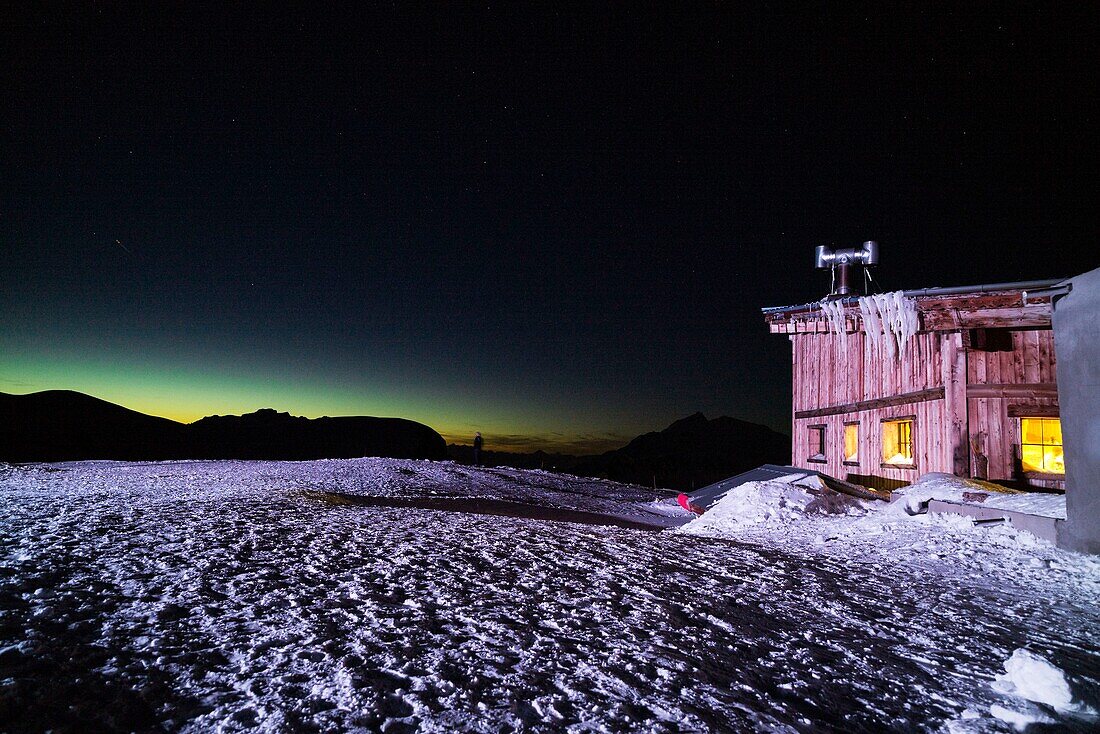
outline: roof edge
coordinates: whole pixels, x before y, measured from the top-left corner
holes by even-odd
[[[934,287],[901,291],[904,297],[914,297],[945,295],[960,295],[974,293],[984,293],[1017,290],[1025,291],[1031,289],[1045,288],[1061,284],[1070,279],[1064,278],[1048,279],[962,286],[944,287]],[[802,304],[761,308],[761,312],[766,315],[808,310],[818,305],[820,300]],[[855,304],[860,296],[849,296],[835,300],[845,305]]]

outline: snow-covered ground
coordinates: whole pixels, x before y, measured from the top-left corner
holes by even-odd
[[[674,525],[688,518],[643,488],[537,472],[462,467],[449,463],[365,459],[292,463],[270,462],[78,463],[0,469],[0,731],[71,730],[496,731],[517,729],[591,731],[1010,731],[1044,720],[1049,730],[1094,731],[1100,691],[1100,561],[1063,552],[1005,526],[974,528],[968,519],[905,515],[902,502],[876,508],[857,502],[828,503],[794,486],[751,486],[682,529],[663,532],[592,524],[594,514],[646,525]],[[532,503],[588,524],[417,508],[417,504],[508,513]]]

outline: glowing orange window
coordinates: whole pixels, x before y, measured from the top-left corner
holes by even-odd
[[[910,466],[914,465],[913,440],[913,419],[908,418],[904,419],[882,421],[882,435],[883,463],[899,466]]]
[[[844,424],[844,451],[843,460],[845,463],[858,464],[859,460],[859,453],[858,449],[859,443],[859,422],[853,422]]]
[[[1024,471],[1054,474],[1065,474],[1060,418],[1021,418],[1021,457]]]

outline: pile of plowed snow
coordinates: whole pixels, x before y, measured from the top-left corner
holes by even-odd
[[[963,504],[973,504],[988,507],[1064,519],[1066,515],[1066,500],[1064,494],[1019,491],[1006,488],[986,481],[962,478],[944,473],[932,472],[921,476],[916,482],[893,493],[903,501],[902,507],[907,507],[912,511],[919,509],[920,505],[932,499]]]
[[[732,489],[706,512],[691,523],[692,530],[701,530],[705,528],[715,530],[728,526],[778,520],[788,520],[805,512],[805,508],[813,499],[807,490],[786,480],[749,481]]]
[[[831,514],[864,514],[865,506],[860,501],[828,490],[817,476],[796,473],[773,480],[751,481],[732,488],[717,503],[681,530],[690,534],[713,535],[736,532],[752,525],[781,525],[790,523],[808,515]]]
[[[996,677],[992,684],[992,688],[1010,697],[1008,705],[994,704],[989,707],[992,716],[1014,726],[1017,731],[1022,731],[1032,724],[1052,724],[1057,723],[1045,712],[1044,707],[1068,716],[1073,723],[1091,727],[1097,723],[1097,711],[1078,698],[1063,671],[1042,657],[1026,649],[1017,649],[1004,664],[1006,673]],[[1042,705],[1037,707],[1026,702]]]
[[[797,548],[816,554],[837,555],[849,561],[905,563],[912,567],[937,571],[945,561],[974,578],[1040,577],[1068,573],[1091,592],[1100,592],[1100,559],[1058,549],[1049,542],[1010,524],[976,526],[970,517],[921,511],[929,499],[968,502],[988,492],[984,505],[1002,507],[1037,502],[1034,495],[1001,493],[985,484],[933,473],[894,494],[894,502],[862,501],[822,489],[816,476],[794,475],[777,480],[747,483],[732,489],[701,516],[672,532],[742,541],[785,550]],[[1047,502],[1064,501],[1064,497],[1040,495]]]
[[[1056,517],[1065,517],[1065,495],[1025,493],[1002,488],[983,481],[964,479],[942,473],[928,473],[912,484],[895,491],[892,502],[863,501],[839,494],[825,487],[817,476],[795,473],[773,480],[747,482],[731,489],[701,516],[682,528],[681,532],[698,535],[741,537],[756,530],[786,533],[798,530],[790,526],[796,521],[823,515],[860,516],[857,522],[838,518],[819,519],[835,535],[847,535],[855,530],[880,532],[907,522],[953,527],[972,526],[972,520],[951,515],[930,517],[922,514],[931,499],[964,504],[980,504],[984,506]]]

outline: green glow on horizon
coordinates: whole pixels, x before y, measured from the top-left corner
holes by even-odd
[[[250,412],[266,406],[306,416],[365,414],[385,416],[397,415],[404,411],[421,412],[424,406],[412,405],[382,391],[351,391],[343,387],[327,387],[261,375],[162,368],[141,365],[101,364],[63,359],[29,359],[5,360],[0,367],[0,375],[4,380],[5,392],[30,392],[52,389],[70,389],[90,394],[135,410],[184,422],[191,422],[207,415]]]
[[[152,359],[119,359],[101,353],[94,358],[71,355],[28,355],[0,358],[0,392],[25,393],[56,389],[75,390],[147,414],[189,423],[209,415],[244,414],[266,407],[311,418],[324,416],[359,415],[408,418],[432,427],[450,443],[470,443],[476,430],[485,434],[488,447],[506,451],[544,450],[581,453],[605,450],[625,437],[605,438],[606,433],[591,440],[578,435],[573,422],[542,407],[528,411],[516,410],[503,398],[495,399],[443,388],[392,387],[338,378],[297,379],[291,374],[277,374],[277,370],[252,368],[237,370],[169,366]]]

